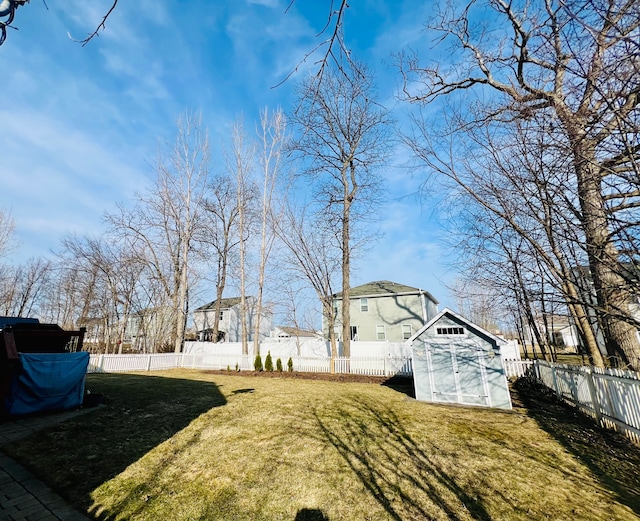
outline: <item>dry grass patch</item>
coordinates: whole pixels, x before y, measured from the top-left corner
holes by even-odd
[[[76,504],[100,519],[244,520],[317,519],[345,520],[488,519],[639,519],[640,505],[598,470],[541,427],[542,423],[524,409],[511,413],[419,403],[390,388],[378,385],[212,374],[190,371],[169,371],[158,377],[127,375],[89,375],[88,387],[111,398],[108,406],[10,447],[11,453],[50,481]],[[41,448],[53,445],[54,451],[46,454]],[[70,471],[66,464],[70,459],[77,462]]]

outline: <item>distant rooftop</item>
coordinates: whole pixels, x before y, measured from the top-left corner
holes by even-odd
[[[225,298],[221,299],[220,309],[229,309],[241,303],[241,297],[233,297],[231,298]],[[216,300],[213,301],[202,306],[194,310],[196,311],[202,311],[211,310],[215,309]]]
[[[426,290],[397,283],[390,281],[384,280],[382,281],[375,281],[351,288],[350,289],[350,298],[353,298],[378,295],[411,294],[423,293],[436,304],[439,302]],[[341,298],[342,292],[334,294],[334,297]]]
[[[292,337],[313,337],[317,336],[317,332],[302,329],[295,327],[282,326],[278,326],[278,329],[284,333]]]

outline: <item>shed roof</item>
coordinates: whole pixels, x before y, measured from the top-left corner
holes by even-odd
[[[403,294],[424,294],[437,305],[438,302],[428,291],[418,288],[393,282],[386,280],[374,281],[358,286],[350,288],[349,298],[357,298],[369,296],[379,296]],[[342,291],[333,295],[338,299],[342,297]]]
[[[453,311],[448,308],[444,308],[405,342],[406,344],[410,344],[425,331],[430,328],[442,318],[443,316],[448,315],[464,323],[468,329],[485,336],[496,342],[497,345],[501,345],[506,343],[506,341],[467,319],[461,315]]]

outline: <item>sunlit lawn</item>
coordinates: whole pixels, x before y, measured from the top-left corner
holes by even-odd
[[[88,375],[87,386],[95,393],[102,393],[110,399],[110,404],[11,446],[7,450],[76,505],[99,519],[192,520],[350,520],[493,519],[611,520],[640,519],[640,452],[619,439],[575,423],[562,408],[547,413],[522,408],[513,413],[425,404],[387,386],[216,374],[180,370],[148,375]]]

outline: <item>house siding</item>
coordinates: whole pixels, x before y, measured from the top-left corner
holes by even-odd
[[[402,342],[408,339],[403,336],[403,325],[410,325],[412,334],[419,330],[427,321],[437,314],[437,305],[422,293],[413,294],[394,294],[379,296],[354,297],[350,299],[350,310],[351,326],[357,328],[357,341],[378,341],[377,326],[385,325],[385,340],[391,342]],[[342,301],[338,300],[335,304],[336,312],[336,333],[339,337],[342,331],[341,312]],[[361,311],[361,298],[367,298],[367,311]],[[328,330],[324,327],[324,333],[328,338]],[[323,326],[327,323],[323,319]]]
[[[219,330],[226,334],[224,342],[237,342],[241,341],[241,333],[242,327],[241,322],[240,305],[238,304],[229,308],[221,307],[222,317],[219,323]],[[212,304],[195,310],[193,314],[194,326],[198,332],[213,328],[215,319],[215,311]],[[248,341],[253,343],[256,314],[255,305],[255,298],[251,297],[247,297],[247,325]],[[268,339],[272,326],[272,316],[270,312],[263,312],[260,323],[260,340]]]

